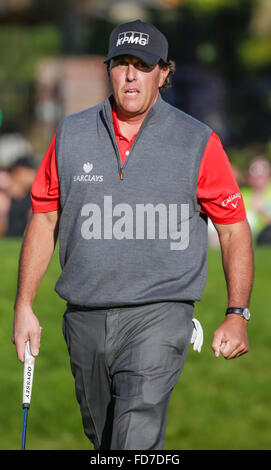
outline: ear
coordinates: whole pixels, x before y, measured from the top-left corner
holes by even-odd
[[[163,67],[165,68],[161,68],[160,71],[159,88],[162,87],[162,86],[168,75],[170,71],[169,67]]]
[[[114,59],[110,59],[109,63],[108,61],[106,65],[107,67],[107,74],[110,81],[111,81],[111,72],[114,66]]]

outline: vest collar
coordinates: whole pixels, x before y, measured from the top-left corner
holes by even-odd
[[[144,120],[141,126],[141,128],[146,126],[147,123],[151,123],[154,124],[160,120],[161,116],[161,112],[166,104],[166,103],[162,98],[160,93],[159,91],[158,97],[156,101],[149,111]],[[102,110],[105,118],[112,132],[114,129],[112,115],[113,104],[114,100],[113,95],[112,95],[103,103]]]

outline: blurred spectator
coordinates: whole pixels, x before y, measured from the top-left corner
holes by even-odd
[[[247,212],[248,219],[253,234],[258,244],[265,243],[271,243],[271,167],[269,161],[264,156],[260,155],[253,159],[249,167],[248,174],[248,179],[249,187],[243,189],[242,192]]]
[[[6,233],[8,222],[8,215],[10,207],[10,197],[9,197],[7,192],[9,187],[10,181],[10,177],[9,173],[6,169],[2,169],[1,171],[0,169],[0,237],[2,237]]]
[[[26,155],[20,158],[13,163],[9,169],[8,173],[2,171],[2,188],[0,178],[0,218],[1,222],[0,227],[0,232],[1,236],[15,237],[23,235],[26,226],[31,212],[31,204],[30,191],[36,172],[36,164],[31,156]]]

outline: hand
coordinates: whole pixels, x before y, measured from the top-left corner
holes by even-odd
[[[245,354],[249,349],[249,344],[247,332],[246,327],[248,322],[241,316],[237,314],[229,314],[224,321],[218,328],[215,332],[212,344],[212,348],[214,352],[217,358],[221,353],[226,359],[232,359],[241,355]]]
[[[37,318],[33,312],[31,307],[15,307],[13,331],[12,341],[16,346],[17,356],[20,361],[24,362],[25,344],[30,339],[30,349],[33,356],[37,356],[39,352],[41,331],[42,329]]]

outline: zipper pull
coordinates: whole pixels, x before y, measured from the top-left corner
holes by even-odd
[[[123,180],[124,178],[124,174],[122,170],[120,170],[120,180]]]

